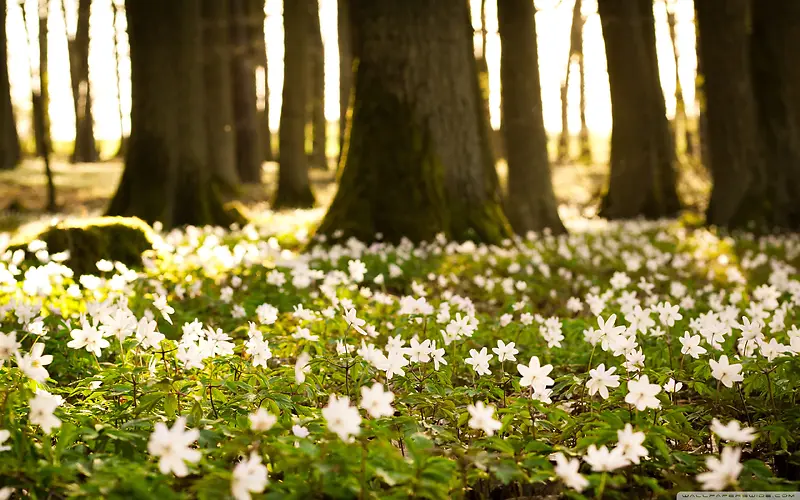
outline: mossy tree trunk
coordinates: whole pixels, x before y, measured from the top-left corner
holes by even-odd
[[[770,225],[786,228],[800,228],[800,146],[800,130],[797,116],[794,111],[798,106],[795,89],[800,85],[800,72],[797,68],[796,53],[798,37],[797,33],[800,28],[800,5],[796,2],[765,1],[752,3],[751,61],[759,131],[762,142],[768,184],[771,213]]]
[[[310,84],[309,89],[309,114],[311,122],[312,151],[310,164],[312,168],[327,170],[326,144],[327,140],[326,121],[324,113],[325,104],[324,93],[325,86],[324,71],[324,48],[321,31],[318,0],[311,0],[312,11],[309,20],[309,62],[310,66],[309,75]]]
[[[339,158],[337,170],[342,168],[341,162],[346,140],[346,132],[348,124],[348,110],[350,106],[353,77],[353,66],[352,37],[349,6],[350,0],[338,0],[337,7],[338,45],[339,53],[339,94],[340,104],[339,127]]]
[[[697,0],[695,4],[699,36],[699,57],[702,62],[703,92],[705,98],[706,138],[708,149],[707,159],[713,181],[713,186],[707,213],[707,223],[729,227],[743,227],[751,223],[762,225],[769,224],[770,201],[767,196],[767,176],[760,145],[749,51],[749,0]]]
[[[676,156],[665,109],[665,104],[659,78],[655,47],[655,31],[652,0],[599,0],[598,5],[606,51],[613,119],[610,160],[610,177],[608,189],[601,203],[601,215],[613,219],[638,217],[655,218],[675,215],[680,209],[676,188],[675,162]]]
[[[440,232],[451,238],[497,242],[510,234],[510,227],[501,208],[497,177],[489,149],[488,127],[483,112],[467,6],[462,0],[427,1],[423,0],[351,0],[352,18],[357,35],[355,51],[359,58],[356,66],[353,115],[344,167],[338,192],[318,231],[331,236],[341,230],[344,237],[352,236],[366,241],[374,240],[379,232],[385,240],[395,242],[406,236],[414,241],[431,240]]]
[[[20,146],[12,104],[7,59],[6,20],[7,4],[6,0],[0,0],[0,48],[0,170],[15,168],[20,161]]]
[[[557,210],[557,205],[552,185],[542,107],[534,8],[532,0],[497,0],[499,29],[501,41],[501,78],[503,98],[504,133],[508,168],[508,184],[505,211],[516,233],[523,234],[548,228],[557,233],[565,231]]]
[[[70,65],[70,75],[75,117],[75,138],[73,151],[69,160],[73,163],[80,163],[95,162],[99,160],[93,129],[91,86],[89,76],[89,44],[90,40],[89,31],[91,8],[92,0],[78,0],[77,26],[74,36],[67,35],[68,52]],[[66,4],[62,1],[62,5],[66,20]]]
[[[131,132],[122,179],[108,209],[109,215],[137,216],[150,223],[161,221],[166,228],[184,225],[228,225],[232,220],[225,210],[214,184],[209,164],[205,114],[206,110],[202,54],[203,49],[200,0],[128,0],[126,7],[130,45],[132,95]]]
[[[247,183],[261,183],[262,160],[260,125],[257,113],[257,95],[255,77],[255,64],[252,47],[252,11],[248,6],[249,0],[229,0],[232,86],[234,129],[236,141],[236,163],[240,181]]]
[[[236,141],[233,109],[229,33],[229,0],[201,0],[204,50],[203,68],[205,85],[205,100],[206,110],[205,115],[209,166],[217,181],[228,189],[232,189],[240,183],[236,160]]]
[[[312,0],[298,0],[285,3],[283,11],[285,40],[284,73],[283,94],[279,132],[280,163],[279,167],[278,184],[272,205],[274,209],[293,208],[305,208],[313,206],[315,201],[310,186],[305,145],[309,87],[308,41],[309,26],[313,8],[316,2]]]

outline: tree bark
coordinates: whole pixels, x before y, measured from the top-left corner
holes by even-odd
[[[280,162],[277,188],[272,207],[276,209],[291,208],[305,208],[313,206],[315,201],[310,186],[308,171],[308,164],[305,147],[305,128],[307,121],[307,108],[309,74],[308,56],[308,36],[311,19],[313,0],[299,0],[284,3],[285,57],[283,95],[279,135]]]
[[[349,6],[350,0],[338,0],[337,22],[338,30],[339,67],[340,71],[339,90],[340,107],[339,124],[339,159],[336,170],[340,171],[343,167],[342,158],[345,147],[348,122],[348,110],[350,106],[353,77],[353,66],[352,37]]]
[[[130,45],[132,95],[131,132],[123,176],[108,211],[109,215],[137,216],[150,223],[160,220],[167,228],[184,225],[229,225],[233,220],[225,210],[213,180],[209,165],[205,115],[206,111],[202,56],[203,48],[200,0],[128,0],[126,7]]]
[[[697,0],[695,5],[699,33],[699,53],[703,70],[703,89],[706,105],[708,160],[713,182],[713,187],[707,213],[707,223],[729,227],[745,227],[750,223],[769,224],[769,201],[766,196],[767,178],[757,128],[757,115],[753,90],[749,48],[749,0]]]
[[[365,241],[374,240],[379,232],[385,241],[397,242],[405,236],[413,241],[432,240],[439,232],[450,238],[498,242],[510,234],[510,228],[501,208],[497,177],[489,147],[488,125],[483,112],[466,2],[459,0],[388,0],[384,1],[354,0],[350,3],[357,43],[355,53],[360,57],[357,64],[352,125],[339,190],[319,229],[322,234],[352,236]]]
[[[78,0],[77,28],[74,36],[70,36],[66,27],[66,4],[62,1],[70,67],[70,75],[75,116],[75,137],[73,151],[70,158],[71,163],[91,163],[99,160],[93,129],[92,101],[91,96],[91,85],[89,77],[89,29],[91,9],[91,0]]]
[[[508,169],[508,182],[506,212],[514,230],[520,234],[549,228],[557,234],[566,231],[558,215],[557,205],[552,185],[542,107],[534,6],[532,0],[498,0],[498,23],[501,41],[501,78],[505,124],[503,131],[505,138]]]
[[[260,125],[257,114],[257,94],[255,82],[255,65],[252,47],[252,31],[251,10],[247,5],[250,0],[230,0],[229,6],[230,14],[231,69],[232,77],[234,129],[236,140],[236,163],[240,181],[247,183],[261,183],[262,160]]]
[[[20,160],[21,152],[14,114],[10,91],[10,84],[7,60],[6,19],[6,0],[0,0],[0,44],[0,88],[0,170],[11,169],[17,166]]]
[[[325,104],[324,95],[325,84],[324,73],[324,46],[322,40],[319,13],[319,0],[311,0],[312,9],[309,21],[309,61],[310,65],[309,78],[311,83],[309,96],[312,140],[311,167],[320,169],[327,170],[326,139],[326,121],[324,113]]]
[[[601,215],[611,219],[641,217],[656,218],[675,215],[680,208],[677,192],[674,166],[675,154],[659,78],[655,47],[655,29],[651,0],[599,0],[598,5],[606,51],[612,106],[613,125],[611,143],[609,188],[601,203]]]
[[[204,74],[206,110],[205,114],[208,155],[208,162],[216,181],[230,190],[239,185],[239,177],[236,160],[236,140],[234,124],[232,89],[232,79],[229,35],[230,29],[229,8],[229,0],[201,0],[204,50],[203,70]]]
[[[759,136],[762,142],[768,184],[771,215],[770,224],[782,228],[800,228],[800,130],[795,111],[797,107],[795,88],[800,85],[800,71],[796,67],[796,33],[800,26],[800,6],[794,2],[764,1],[752,3],[751,61],[757,113]]]

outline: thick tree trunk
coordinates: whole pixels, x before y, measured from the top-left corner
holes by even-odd
[[[313,0],[298,0],[284,3],[285,58],[283,96],[280,122],[279,137],[280,163],[277,189],[274,197],[273,209],[313,207],[315,200],[309,185],[308,164],[305,148],[305,128],[307,120],[308,78],[309,66],[307,61],[309,24],[311,20]]]
[[[696,0],[696,8],[699,37],[699,53],[703,70],[703,89],[706,105],[708,160],[713,182],[713,186],[707,213],[707,223],[731,227],[743,227],[752,222],[762,226],[769,224],[769,200],[766,195],[767,177],[760,147],[751,74],[748,31],[749,19],[749,0]]]
[[[762,141],[765,164],[767,173],[772,225],[787,228],[800,228],[800,124],[794,111],[797,107],[795,89],[800,83],[800,70],[796,69],[796,33],[800,28],[800,6],[795,2],[764,1],[752,3],[751,59],[754,89],[758,113],[758,130]]]
[[[346,134],[348,123],[348,110],[350,106],[353,77],[353,66],[352,37],[349,6],[350,0],[338,0],[338,10],[337,14],[338,34],[339,64],[340,75],[339,86],[340,111],[339,120],[339,160],[337,164],[337,171],[343,169],[342,158],[346,142]]]
[[[230,190],[239,184],[239,177],[236,160],[236,139],[234,128],[229,35],[229,0],[201,0],[203,28],[204,56],[203,64],[205,87],[205,97],[206,111],[205,115],[209,166],[216,180]]]
[[[353,116],[347,155],[338,192],[320,228],[320,233],[332,235],[341,230],[344,237],[353,236],[363,240],[374,240],[379,232],[386,241],[396,242],[405,236],[414,241],[431,240],[440,232],[451,238],[497,242],[509,235],[510,228],[501,208],[497,178],[489,149],[488,127],[483,113],[466,2],[459,0],[388,0],[384,1],[352,0],[351,5],[359,58],[356,73]]]
[[[78,0],[78,10],[76,31],[74,37],[67,35],[68,52],[70,64],[70,75],[75,116],[75,136],[73,152],[69,160],[73,163],[98,162],[99,157],[93,132],[93,124],[91,86],[89,78],[89,29],[91,9],[91,0]],[[62,2],[66,29],[66,3]]]
[[[230,0],[230,22],[231,62],[233,101],[234,131],[236,139],[236,162],[240,180],[246,183],[261,183],[262,160],[260,125],[257,113],[257,96],[255,80],[255,66],[252,47],[252,31],[251,10],[247,5],[250,0]]]
[[[321,32],[319,13],[319,0],[312,0],[311,5],[312,10],[309,25],[309,59],[310,67],[309,74],[310,84],[309,88],[310,92],[309,97],[312,141],[311,166],[320,169],[327,170],[326,139],[326,122],[324,112],[325,105],[324,96],[325,83],[324,74],[324,49]]]
[[[201,30],[201,0],[128,0],[126,7],[130,45],[132,91],[131,134],[122,179],[108,210],[109,215],[137,216],[149,222],[161,221],[166,228],[183,225],[229,225],[233,220],[225,211],[212,179],[212,173],[208,165],[208,146],[206,142],[205,99],[202,55],[204,47]]]
[[[606,51],[613,115],[610,162],[610,178],[608,190],[602,201],[601,215],[612,219],[637,217],[656,218],[675,215],[680,208],[677,192],[674,166],[675,152],[665,109],[665,104],[659,78],[655,47],[655,29],[651,0],[599,0],[598,5]]]
[[[0,170],[15,168],[20,161],[20,147],[11,98],[7,59],[6,20],[6,0],[0,0],[0,47],[0,163]]]
[[[533,2],[529,0],[498,0],[498,20],[501,42],[501,77],[505,123],[503,130],[505,138],[508,169],[508,182],[506,212],[514,230],[520,234],[549,228],[557,234],[566,231],[558,215],[557,205],[552,185],[542,108],[535,21]]]

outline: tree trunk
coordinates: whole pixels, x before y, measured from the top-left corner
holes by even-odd
[[[112,16],[112,20],[114,43],[115,79],[117,95],[117,109],[119,117],[120,131],[120,143],[114,158],[124,158],[127,147],[127,139],[124,128],[124,113],[122,104],[121,73],[120,75],[122,50],[117,22],[120,8],[117,3],[118,0],[111,0]]]
[[[204,47],[201,30],[201,0],[128,0],[126,7],[130,45],[132,97],[131,132],[123,177],[108,210],[109,215],[137,216],[150,223],[160,220],[167,228],[183,225],[228,225],[233,221],[224,208],[213,182],[209,166],[205,114],[205,98],[202,55]]]
[[[797,107],[795,89],[800,84],[800,71],[796,67],[796,33],[800,26],[800,6],[793,2],[766,1],[752,3],[751,61],[759,131],[762,142],[768,185],[771,214],[770,225],[786,228],[800,228],[800,128],[794,111]]]
[[[346,142],[346,134],[348,123],[348,110],[350,105],[353,75],[352,37],[349,6],[350,0],[338,0],[338,10],[337,14],[340,76],[339,85],[340,110],[339,121],[339,160],[337,164],[337,171],[343,169],[342,158]]]
[[[240,181],[247,183],[261,183],[262,160],[260,125],[257,114],[257,95],[255,81],[255,66],[252,47],[252,30],[251,11],[246,4],[251,0],[229,0],[230,21],[231,63],[233,99],[234,131],[236,139],[236,163]]]
[[[38,0],[38,20],[39,70],[38,93],[34,90],[33,101],[34,127],[37,146],[40,155],[43,159],[47,184],[47,202],[46,209],[50,212],[55,212],[57,208],[54,177],[51,167],[52,140],[50,128],[49,105],[48,43],[48,28],[49,6],[48,0]]]
[[[311,21],[312,7],[315,3],[311,0],[299,0],[284,3],[284,12],[285,52],[283,97],[280,121],[279,138],[280,161],[277,190],[274,197],[273,209],[313,207],[315,200],[309,185],[308,164],[305,148],[305,128],[307,120],[308,79],[308,34]]]
[[[326,122],[324,112],[325,103],[324,98],[325,81],[324,76],[324,49],[321,32],[319,13],[319,0],[312,0],[311,4],[312,10],[309,25],[309,42],[310,84],[309,88],[310,92],[309,96],[312,140],[311,167],[320,169],[327,170],[326,141]]]
[[[239,177],[236,160],[236,139],[234,127],[229,36],[229,0],[201,0],[204,50],[203,70],[204,74],[206,111],[205,115],[208,153],[208,163],[216,181],[230,190],[239,184]]]
[[[609,188],[601,203],[601,215],[612,219],[637,217],[656,218],[675,215],[680,208],[677,192],[674,166],[675,154],[659,78],[655,47],[655,28],[651,0],[599,0],[598,5],[605,44],[612,105],[613,122],[611,143]]]
[[[508,182],[506,212],[513,228],[519,235],[548,228],[557,233],[566,231],[558,215],[557,205],[552,185],[547,146],[547,139],[543,119],[534,8],[532,0],[498,0],[498,23],[501,41],[501,77],[505,123],[503,130],[505,138],[508,169]]]
[[[487,23],[486,16],[486,0],[481,0],[479,16],[481,25],[480,32],[480,52],[476,58],[478,73],[478,78],[482,100],[482,106],[486,123],[489,124],[490,140],[490,150],[493,155],[492,161],[496,164],[496,158],[504,156],[503,149],[499,143],[497,135],[491,126],[491,118],[489,96],[490,98],[489,75],[488,62],[486,58],[488,31],[486,27]]]
[[[665,9],[667,13],[667,18],[673,57],[675,65],[675,93],[676,107],[673,125],[674,140],[677,147],[683,137],[686,156],[690,158],[694,157],[694,143],[686,111],[685,101],[680,79],[680,73],[679,69],[680,63],[676,31],[676,19],[675,12],[669,9],[667,1],[665,0]]]
[[[265,9],[266,0],[251,0],[252,6],[255,10],[254,15],[254,20],[258,23],[255,35],[257,39],[254,48],[254,58],[263,69],[264,86],[263,90],[264,98],[264,108],[258,111],[258,117],[261,136],[263,160],[271,162],[275,160],[272,145],[272,138],[269,121],[269,99],[270,95],[268,75],[269,76],[266,40],[265,21],[266,14]]]
[[[0,37],[0,74],[0,170],[15,168],[20,160],[20,147],[11,98],[9,76],[7,60],[6,19],[6,0],[0,0]]]
[[[354,0],[350,3],[357,40],[355,51],[359,56],[356,73],[353,115],[347,155],[338,192],[319,230],[322,234],[352,236],[367,241],[375,239],[378,232],[387,241],[396,242],[405,236],[413,241],[432,240],[439,232],[450,238],[498,242],[510,234],[510,228],[501,208],[497,176],[492,163],[487,125],[483,111],[466,2],[459,0],[388,0],[384,1]]]
[[[703,88],[706,104],[708,159],[713,182],[713,186],[706,219],[709,224],[731,227],[743,227],[753,222],[763,226],[769,223],[769,200],[766,195],[767,180],[758,137],[756,108],[754,99],[749,52],[749,0],[697,0],[695,4],[699,34],[699,53],[703,70]]]
[[[570,42],[566,67],[565,77],[560,88],[562,129],[559,138],[557,150],[557,161],[560,163],[567,163],[570,158],[570,136],[568,124],[568,95],[571,67],[573,59],[575,59],[582,41],[582,31],[581,0],[575,0],[573,7],[570,35]]]
[[[576,39],[576,55],[578,63],[579,77],[579,113],[580,125],[579,138],[579,161],[585,164],[592,164],[592,155],[590,137],[586,116],[586,90],[585,67],[585,62],[583,46],[583,29],[586,19],[582,14],[580,20],[580,26],[577,32]]]
[[[73,152],[69,160],[73,163],[89,163],[98,161],[99,157],[93,132],[93,124],[91,89],[89,77],[89,29],[91,9],[91,0],[78,0],[77,28],[73,37],[69,35],[67,27],[66,4],[62,1],[70,67],[70,75],[75,116],[75,136]]]

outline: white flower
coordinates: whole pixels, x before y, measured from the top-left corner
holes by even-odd
[[[9,446],[4,444],[10,437],[11,434],[10,431],[4,429],[0,429],[0,452],[9,450],[12,448]]]
[[[109,314],[105,314],[101,316],[100,321],[101,325],[99,329],[103,334],[104,337],[115,337],[121,342],[134,333],[137,328],[137,323],[135,318],[128,308],[118,308]]]
[[[249,459],[244,459],[238,463],[234,468],[232,476],[231,490],[233,497],[237,500],[249,500],[251,497],[251,493],[260,493],[264,491],[268,482],[268,473],[267,469],[262,463],[261,457],[254,451],[250,455]]]
[[[256,312],[259,322],[264,325],[269,325],[273,324],[277,321],[278,317],[278,309],[271,305],[267,303],[263,303],[256,308]]]
[[[604,320],[601,316],[597,316],[598,327],[598,331],[602,332],[602,336],[609,337],[615,337],[622,334],[626,331],[626,327],[623,325],[615,326],[616,318],[616,314],[611,314],[607,320]]]
[[[367,332],[364,331],[363,327],[366,323],[366,321],[357,317],[355,309],[351,308],[352,309],[345,309],[343,316],[348,326],[352,327],[362,335],[367,335]]]
[[[158,309],[166,321],[172,324],[172,320],[169,314],[173,314],[175,311],[167,302],[166,296],[159,294],[157,294],[153,300],[153,304],[156,309]]]
[[[257,432],[265,432],[272,428],[277,423],[278,417],[270,413],[264,408],[259,408],[258,410],[250,414],[248,418],[249,418],[251,429]]]
[[[85,350],[92,353],[98,357],[102,355],[102,349],[110,346],[110,343],[106,340],[98,329],[87,321],[83,319],[81,328],[72,330],[69,335],[74,339],[67,343],[68,347],[75,349],[85,348]]]
[[[409,360],[415,362],[425,363],[430,361],[430,355],[432,350],[431,345],[431,341],[427,339],[420,343],[416,338],[412,338],[410,342],[410,347],[404,348],[404,352],[409,356]]]
[[[360,425],[362,418],[356,408],[350,405],[350,399],[345,396],[341,397],[331,394],[328,405],[322,409],[322,415],[326,422],[329,430],[337,434],[343,441],[348,442],[352,441],[352,437],[360,433]]]
[[[584,461],[589,464],[594,472],[602,472],[606,471],[610,472],[629,465],[629,461],[624,455],[622,448],[616,447],[609,451],[605,445],[598,448],[594,444],[590,445],[584,458]]]
[[[671,377],[663,386],[665,392],[675,393],[681,390],[683,386],[683,382],[677,382]]]
[[[516,361],[515,355],[519,352],[516,348],[514,342],[510,342],[506,344],[501,340],[497,340],[497,347],[491,349],[498,356],[498,361],[503,362],[507,360],[512,361]]]
[[[727,355],[722,355],[718,361],[711,359],[709,362],[712,372],[712,376],[723,383],[726,387],[731,388],[735,382],[743,381],[743,377],[741,373],[742,369],[742,365],[737,363],[735,364],[730,364]]]
[[[162,422],[157,422],[148,442],[148,453],[159,458],[159,469],[162,474],[174,473],[176,477],[185,477],[188,473],[186,462],[197,463],[201,457],[201,453],[197,450],[188,447],[199,438],[199,431],[195,429],[185,430],[185,417],[179,417],[170,429]]]
[[[468,422],[468,424],[472,429],[483,430],[486,434],[490,436],[494,435],[495,431],[500,429],[502,426],[501,422],[492,418],[495,411],[494,406],[486,406],[482,401],[478,401],[473,405],[469,405],[467,409],[471,417]]]
[[[627,423],[623,430],[617,430],[618,440],[618,444],[617,448],[621,449],[623,456],[633,464],[639,464],[641,457],[648,457],[648,450],[642,445],[645,439],[645,435],[642,431],[634,432],[631,424]]]
[[[310,372],[311,368],[309,364],[311,357],[308,353],[304,351],[297,358],[295,366],[295,379],[297,384],[303,384],[306,378],[306,373]]]
[[[550,364],[541,367],[538,356],[531,356],[529,365],[517,364],[517,370],[522,376],[520,382],[520,386],[525,387],[533,386],[539,392],[543,389],[553,384],[554,380],[548,376],[553,368]]]
[[[361,387],[361,391],[362,399],[360,405],[364,409],[374,418],[378,418],[386,416],[391,416],[395,413],[392,405],[395,395],[390,391],[384,391],[382,383],[376,383],[370,388],[366,386]]]
[[[633,405],[640,411],[650,408],[660,408],[660,402],[655,396],[661,392],[661,387],[657,384],[651,384],[647,375],[643,375],[637,379],[633,379],[628,382],[628,393],[625,398],[625,402]]]
[[[740,474],[743,468],[740,462],[741,452],[740,448],[726,447],[722,449],[721,458],[713,457],[706,457],[706,465],[709,471],[697,475],[697,480],[702,483],[703,490],[711,490],[720,491],[729,486],[736,485]]]
[[[292,431],[293,435],[300,438],[304,438],[308,436],[309,434],[309,430],[305,427],[296,424],[292,426]]]
[[[710,427],[712,432],[718,436],[723,440],[741,443],[753,441],[757,435],[754,428],[748,427],[741,427],[741,424],[735,420],[731,420],[727,425],[723,425],[718,419],[714,418]]]
[[[30,409],[29,418],[31,424],[40,426],[45,433],[50,434],[53,428],[58,428],[61,424],[61,420],[54,416],[54,410],[63,403],[63,399],[59,396],[53,395],[46,391],[42,390],[37,390],[36,394],[29,402]]]
[[[559,478],[569,487],[579,492],[584,490],[590,483],[584,476],[579,473],[580,461],[577,459],[567,459],[563,453],[559,452],[553,456],[556,462],[554,471]]]
[[[42,383],[50,376],[45,366],[51,363],[53,359],[52,355],[43,355],[44,348],[44,344],[40,343],[35,343],[31,348],[31,352],[22,356],[17,352],[16,354],[18,367],[29,377],[37,382]]]
[[[138,322],[135,334],[137,340],[143,348],[159,348],[161,341],[165,340],[165,335],[157,330],[157,322],[148,318],[143,316]]]
[[[443,348],[436,348],[435,341],[431,343],[431,354],[434,364],[434,370],[438,371],[440,364],[447,365],[447,361],[444,359],[445,349]]]
[[[608,387],[620,387],[619,375],[613,375],[617,367],[611,367],[606,371],[605,366],[602,362],[597,368],[589,370],[590,379],[585,383],[591,397],[592,396],[599,392],[603,399],[607,399],[609,396]]]
[[[405,358],[405,354],[402,347],[395,349],[390,349],[386,358],[385,367],[386,376],[387,380],[391,380],[394,375],[404,376],[405,374],[403,367],[409,365],[409,360]]]
[[[701,337],[698,335],[691,336],[688,332],[685,332],[683,337],[679,338],[682,345],[681,352],[683,355],[689,354],[693,359],[698,359],[700,354],[704,354],[708,351],[700,345]]]
[[[489,363],[493,356],[492,354],[488,354],[487,348],[483,347],[480,352],[475,349],[470,349],[470,358],[466,358],[465,362],[470,365],[478,375],[486,375],[490,373],[489,367]]]
[[[7,334],[0,333],[0,367],[2,367],[5,361],[9,359],[17,353],[20,346],[16,339],[16,332],[13,331]]]

